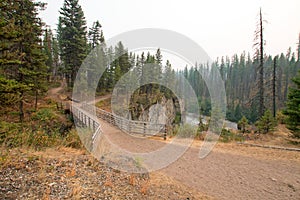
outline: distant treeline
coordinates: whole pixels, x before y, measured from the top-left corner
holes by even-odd
[[[250,122],[255,122],[258,118],[258,96],[257,73],[258,60],[252,59],[250,55],[244,53],[239,56],[235,55],[231,58],[227,57],[219,59],[212,64],[212,67],[217,67],[219,70],[225,85],[227,100],[227,119],[233,121],[238,122],[244,114]],[[275,70],[275,89],[276,93],[275,97],[276,101],[276,110],[282,110],[285,106],[289,88],[292,84],[291,78],[295,77],[300,69],[299,53],[300,49],[298,51],[298,58],[289,48],[287,54],[283,54],[283,53],[276,57]],[[198,95],[203,114],[209,115],[211,107],[210,100],[210,95],[205,83],[200,74],[209,73],[211,66],[196,64],[194,67],[186,68],[180,72],[187,78],[197,94]],[[273,89],[274,67],[274,57],[270,56],[265,56],[264,71],[265,108],[272,111],[273,109]]]
[[[179,85],[175,77],[182,74],[190,83],[197,95],[202,114],[209,115],[211,110],[210,95],[201,74],[205,74],[214,79],[212,68],[218,68],[224,81],[227,98],[227,118],[232,121],[239,121],[244,114],[250,122],[254,122],[259,118],[258,109],[259,100],[258,95],[259,90],[258,83],[258,67],[262,63],[260,58],[251,58],[250,54],[235,55],[231,57],[223,57],[214,62],[209,66],[205,64],[196,64],[181,71],[174,71],[169,60],[163,63],[163,56],[159,48],[154,56],[147,52],[135,54],[128,51],[120,41],[115,47],[106,47],[104,35],[101,24],[97,21],[93,23],[92,27],[88,28],[83,11],[77,0],[65,0],[61,9],[56,34],[38,18],[39,9],[44,9],[45,4],[37,3],[31,0],[1,0],[0,5],[0,91],[1,106],[18,105],[21,121],[24,116],[23,104],[26,97],[34,97],[37,105],[38,97],[47,91],[48,83],[58,77],[64,77],[70,90],[72,89],[78,70],[85,59],[96,46],[103,45],[96,54],[97,62],[93,62],[90,66],[90,71],[86,72],[87,84],[92,85],[98,63],[106,68],[96,87],[98,93],[112,92],[116,84],[124,74],[134,67],[138,71],[139,77],[143,75],[144,79],[139,79],[141,84],[146,83],[148,77],[156,77],[172,85]],[[289,88],[291,84],[291,78],[295,76],[300,68],[299,54],[300,50],[299,45],[296,56],[289,48],[288,53],[279,55],[275,58],[270,56],[264,56],[263,70],[264,84],[264,105],[266,109],[272,109],[274,85],[276,93],[275,99],[277,111],[285,107]],[[148,93],[163,92],[163,88],[153,84],[148,84],[138,93]],[[165,95],[173,98],[169,91],[164,91]],[[274,64],[276,74],[274,75]],[[146,65],[151,63],[156,65]]]

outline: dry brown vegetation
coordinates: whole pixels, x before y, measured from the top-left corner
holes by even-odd
[[[0,196],[5,199],[104,199],[182,199],[209,199],[207,197],[194,190],[193,191],[174,180],[158,173],[151,174],[150,176],[142,174],[132,174],[121,172],[105,166],[92,157],[84,150],[78,150],[70,148],[61,147],[57,148],[51,148],[44,151],[35,151],[27,149],[1,149]]]
[[[96,104],[97,107],[107,111],[110,112],[111,112],[111,98],[108,98],[104,99],[100,101],[99,100]]]

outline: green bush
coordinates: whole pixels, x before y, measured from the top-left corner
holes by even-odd
[[[175,124],[179,124],[181,121],[181,113],[180,112],[176,112],[176,113],[174,121]]]
[[[225,143],[233,141],[237,141],[240,142],[244,141],[244,137],[242,135],[233,133],[231,131],[224,129],[223,128],[220,136],[220,139],[218,139],[222,142],[226,142]]]
[[[209,127],[209,124],[205,124],[200,121],[199,125],[198,126],[198,133],[200,133],[204,131],[207,131]]]
[[[274,129],[277,124],[276,119],[274,119],[270,111],[271,110],[267,110],[264,114],[260,119],[260,120],[256,122],[256,126],[257,126],[259,132],[262,133],[266,134],[267,133],[274,130]]]
[[[245,133],[247,131],[248,121],[246,117],[244,115],[238,123],[238,129],[242,131],[242,133]]]
[[[195,137],[197,133],[197,127],[195,126],[193,126],[189,124],[185,124],[181,126],[175,126],[175,128],[173,130],[173,135],[177,135],[175,136],[182,138],[186,138]]]
[[[83,145],[78,134],[77,134],[76,130],[72,129],[72,130],[68,132],[70,133],[63,139],[63,146],[79,149],[83,148]]]
[[[21,138],[22,129],[21,124],[17,123],[12,123],[1,121],[0,124],[0,144],[7,146],[5,147],[9,147],[13,148],[19,146],[22,142],[22,136]]]
[[[286,118],[286,116],[280,111],[279,110],[276,114],[276,118],[277,122],[281,124],[285,124]]]
[[[45,121],[49,121],[54,119],[55,118],[55,114],[52,112],[54,111],[49,108],[43,108],[39,110],[32,116],[32,120]]]
[[[36,126],[23,123],[15,123],[1,122],[0,125],[1,130],[0,135],[0,144],[8,148],[14,148],[23,146],[26,147],[31,147],[35,149],[41,149],[45,147],[50,147],[55,146],[61,143],[61,137],[58,133],[54,133],[50,134],[49,135],[48,130],[46,130],[41,127]]]
[[[65,116],[62,115],[49,108],[43,108],[32,115],[31,121],[27,122],[19,123],[11,123],[3,121],[0,121],[0,145],[6,148],[27,147],[32,148],[38,150],[49,147],[66,146],[76,148],[82,148],[81,142],[76,132],[68,129],[63,132],[61,131],[61,127],[68,126],[72,123],[68,120],[62,121]]]

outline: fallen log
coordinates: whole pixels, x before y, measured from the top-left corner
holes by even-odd
[[[274,146],[264,145],[256,144],[241,142],[237,142],[237,144],[242,145],[244,145],[256,147],[266,148],[275,149],[283,150],[292,151],[296,151],[300,152],[300,148],[294,148],[286,147]]]

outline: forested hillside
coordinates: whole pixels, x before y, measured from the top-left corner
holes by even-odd
[[[214,66],[220,69],[221,76],[225,84],[227,100],[227,118],[232,121],[239,121],[244,114],[251,122],[255,122],[258,118],[258,100],[257,69],[259,62],[256,60],[251,58],[250,54],[243,53],[239,56],[235,55],[231,57],[225,56],[213,63]],[[296,75],[300,68],[299,56],[296,56],[289,48],[287,54],[282,53],[281,55],[275,57],[269,56],[265,56],[265,62],[264,66],[265,70],[264,76],[265,100],[265,108],[273,111],[273,100],[274,96],[273,94],[274,78],[275,80],[275,89],[276,111],[280,111],[285,107],[289,88],[294,85],[290,79]],[[189,81],[195,90],[199,97],[204,114],[208,115],[210,108],[210,96],[205,84],[204,80],[199,77],[199,72],[202,74],[210,68],[204,65],[197,65],[188,69],[187,67],[182,71],[180,71]],[[275,66],[275,78],[274,75],[274,64]]]
[[[19,121],[23,120],[25,111],[23,105],[26,99],[34,99],[33,109],[37,109],[37,101],[47,90],[48,83],[65,78],[69,91],[72,91],[76,74],[82,63],[91,50],[101,44],[100,59],[101,65],[106,66],[106,70],[99,81],[97,88],[98,94],[111,93],[119,79],[132,68],[136,68],[139,73],[151,77],[161,76],[161,80],[166,79],[177,84],[174,77],[182,75],[188,80],[198,96],[199,104],[201,108],[201,114],[210,115],[211,104],[209,92],[201,75],[208,75],[214,79],[212,68],[218,68],[225,85],[227,100],[227,119],[237,122],[244,116],[252,123],[256,122],[263,115],[264,111],[269,110],[274,113],[285,108],[290,86],[294,86],[292,79],[300,68],[300,44],[295,52],[290,48],[285,52],[278,55],[269,55],[264,50],[264,41],[269,39],[263,37],[263,17],[261,13],[258,28],[253,37],[259,40],[254,46],[257,52],[254,56],[246,52],[240,54],[229,55],[219,58],[210,64],[197,63],[193,66],[186,66],[184,70],[177,70],[178,66],[172,67],[172,61],[164,60],[164,56],[158,47],[156,54],[152,55],[148,52],[136,53],[128,51],[121,41],[114,47],[105,46],[104,28],[99,21],[95,21],[89,29],[84,14],[78,0],[65,0],[59,16],[58,25],[54,31],[37,16],[41,9],[45,9],[45,5],[28,0],[22,1],[17,0],[13,1],[3,0],[0,5],[1,9],[0,56],[1,104],[3,108],[13,106],[18,109]],[[157,85],[149,84],[139,90],[138,94],[151,94],[166,93],[163,88]],[[92,71],[87,73],[87,81],[91,80],[95,75]],[[152,63],[157,67],[150,68],[148,64]],[[133,104],[139,100],[132,98]],[[157,100],[148,103],[148,107]],[[148,82],[145,79],[140,81]]]

